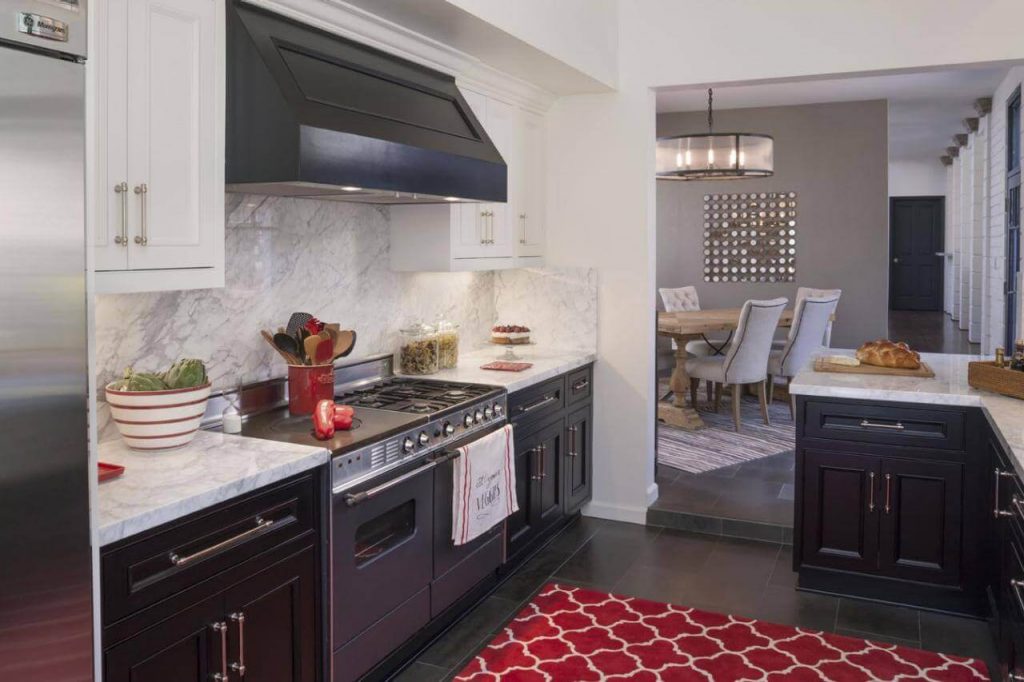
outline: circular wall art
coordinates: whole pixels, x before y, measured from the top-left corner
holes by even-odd
[[[704,282],[793,282],[796,276],[797,196],[795,191],[740,194],[708,194],[703,197]]]

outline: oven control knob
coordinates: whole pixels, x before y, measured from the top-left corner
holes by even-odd
[[[453,435],[456,429],[451,423],[446,421],[443,425],[442,429],[443,431],[443,435],[447,437]]]
[[[490,406],[488,406],[484,408],[484,415],[485,419],[490,419],[494,416],[494,412]]]
[[[430,439],[429,435],[425,431],[421,431],[418,437],[418,441],[421,446],[425,446],[429,443]]]
[[[464,424],[466,428],[472,427],[474,423],[473,416],[471,413],[467,413],[464,418]]]
[[[495,403],[493,407],[493,412],[496,417],[501,417],[504,409],[500,403]]]
[[[475,411],[474,415],[474,419],[477,424],[482,423],[483,421],[484,416],[482,411],[478,409],[478,410]]]
[[[402,447],[404,452],[409,453],[414,449],[415,443],[411,437],[406,437],[403,442]]]

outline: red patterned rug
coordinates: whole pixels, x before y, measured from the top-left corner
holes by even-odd
[[[743,680],[775,680],[856,682],[874,680],[933,680],[938,681],[989,680],[985,664],[981,661],[737,617],[573,587],[550,584],[454,679],[461,681],[574,682],[597,680],[729,682]]]

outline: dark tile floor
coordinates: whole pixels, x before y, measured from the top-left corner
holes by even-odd
[[[659,497],[648,513],[648,524],[686,530],[694,530],[761,540],[788,541],[793,523],[794,473],[795,459],[792,452],[787,452],[711,471],[695,474],[659,465],[656,478],[659,488]]]
[[[436,642],[396,679],[422,682],[451,679],[546,582],[554,581],[793,625],[949,653],[982,658],[994,665],[995,654],[986,622],[843,598],[796,591],[790,547],[784,545],[694,534],[689,532],[583,518],[565,530],[507,580],[499,589]]]
[[[889,311],[889,338],[895,341],[905,341],[914,349],[920,352],[950,353],[959,354],[976,354],[980,352],[980,345],[969,343],[967,332],[960,330],[956,322],[943,312]]]

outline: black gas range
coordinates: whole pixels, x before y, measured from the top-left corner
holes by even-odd
[[[251,417],[243,425],[242,435],[266,439],[325,447],[333,452],[332,487],[336,493],[448,447],[474,434],[492,430],[505,422],[506,394],[503,388],[477,384],[441,381],[393,375],[391,357],[387,356],[337,368],[335,374],[335,403],[352,405],[355,410],[352,429],[337,432],[331,440],[322,441],[314,437],[311,416],[291,416],[285,408]]]

